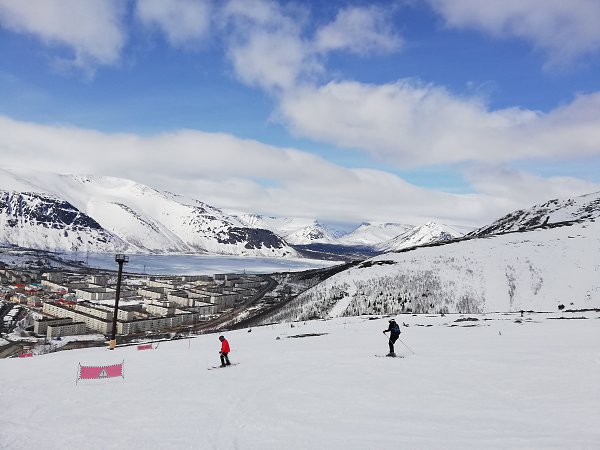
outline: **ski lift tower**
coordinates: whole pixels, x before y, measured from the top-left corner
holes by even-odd
[[[115,260],[118,264],[118,272],[116,290],[115,303],[114,308],[112,329],[111,338],[109,344],[109,349],[113,351],[116,346],[116,333],[117,329],[118,307],[120,293],[123,264],[129,262],[129,256],[122,254],[118,254],[115,256]]]

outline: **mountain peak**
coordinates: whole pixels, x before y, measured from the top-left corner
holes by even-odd
[[[397,251],[406,248],[429,244],[436,242],[447,241],[462,236],[462,234],[449,226],[430,221],[420,226],[414,228],[376,247],[379,251]]]
[[[473,231],[468,235],[478,237],[517,231],[527,231],[544,226],[553,227],[590,221],[600,218],[600,191],[572,198],[553,199],[541,204],[532,206],[531,208],[515,211],[502,217],[491,224]]]

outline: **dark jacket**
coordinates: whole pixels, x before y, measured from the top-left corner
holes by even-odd
[[[399,337],[400,333],[400,329],[399,325],[395,322],[390,322],[389,325],[388,329],[385,331],[389,331],[391,333],[390,336],[391,337]]]

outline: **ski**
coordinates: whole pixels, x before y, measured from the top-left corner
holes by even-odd
[[[397,355],[393,356],[383,355],[376,354],[373,356],[377,357],[386,358],[404,358],[404,356],[402,355]]]
[[[229,367],[235,366],[239,364],[240,363],[233,363],[228,366],[219,366],[221,365],[209,367],[208,366],[207,370],[219,369],[223,369]]]

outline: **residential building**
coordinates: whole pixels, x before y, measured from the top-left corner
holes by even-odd
[[[71,322],[73,323],[48,325],[47,328],[47,338],[50,339],[61,336],[81,335],[86,333],[86,322]]]

